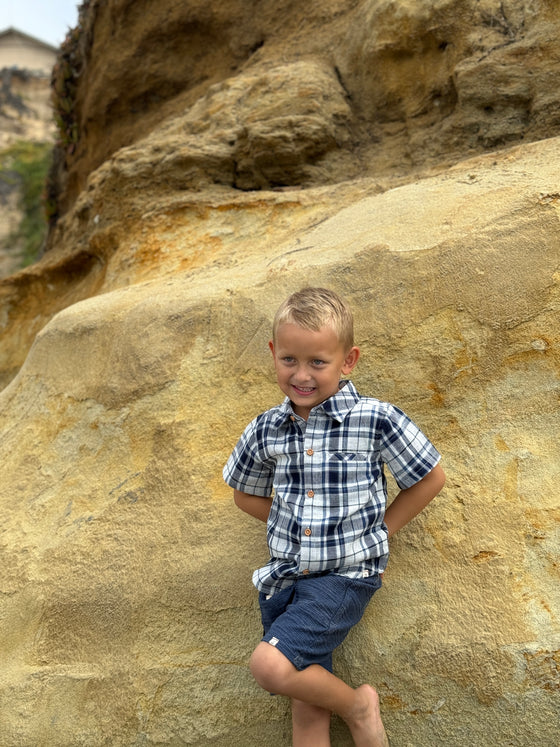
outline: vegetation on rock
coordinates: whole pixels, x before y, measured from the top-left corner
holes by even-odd
[[[47,232],[47,223],[45,211],[44,192],[45,182],[51,161],[52,144],[19,141],[0,152],[0,183],[5,190],[19,189],[19,206],[21,213],[21,219],[17,228],[9,237],[10,243],[21,247],[21,267],[26,266],[34,262],[40,255]]]

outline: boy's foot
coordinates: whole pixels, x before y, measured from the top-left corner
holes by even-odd
[[[389,747],[388,739],[381,719],[378,694],[370,685],[363,685],[356,689],[357,703],[351,718],[347,722],[354,740],[356,747]]]

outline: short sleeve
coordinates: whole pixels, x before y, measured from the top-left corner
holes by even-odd
[[[397,407],[389,405],[381,430],[381,456],[401,489],[405,489],[415,484],[428,474],[438,463],[441,457],[436,448],[408,416]]]
[[[270,497],[272,493],[274,473],[274,465],[262,456],[262,452],[259,442],[259,433],[258,420],[254,419],[246,428],[223,469],[223,477],[226,483],[231,487],[247,494],[263,497]]]

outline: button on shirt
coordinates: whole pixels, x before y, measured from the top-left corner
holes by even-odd
[[[439,453],[417,426],[397,407],[373,398],[360,397],[351,381],[345,381],[335,395],[311,410],[307,421],[295,416],[288,398],[280,405],[261,414],[248,425],[224,468],[224,480],[233,488],[255,496],[274,497],[267,525],[267,537],[271,560],[263,567],[254,572],[253,581],[258,590],[268,593],[292,584],[298,575],[331,571],[352,577],[366,576],[384,570],[388,557],[387,530],[383,522],[387,496],[383,465],[387,466],[401,489],[411,487],[433,469],[440,460]]]

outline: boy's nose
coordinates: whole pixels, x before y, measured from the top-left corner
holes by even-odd
[[[306,367],[302,366],[295,371],[294,377],[294,381],[301,383],[308,381],[312,378],[310,371]]]

